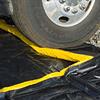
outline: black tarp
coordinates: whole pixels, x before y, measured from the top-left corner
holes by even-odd
[[[11,35],[11,34],[4,31],[0,31],[0,86],[1,88],[4,87],[13,85],[26,81],[38,78],[43,76],[47,74],[55,71],[59,71],[65,67],[70,64],[72,64],[73,63],[68,61],[68,62],[61,60],[51,58],[47,57],[43,57],[34,53],[34,51],[28,46],[22,42],[17,38]],[[33,86],[28,87],[23,89],[11,92],[10,91],[10,96],[13,97],[13,100],[93,100],[84,93],[71,86],[63,81],[63,77],[62,79],[54,78]],[[70,50],[71,51],[78,53],[88,54],[96,56],[100,51],[100,49],[90,45],[84,44],[86,45],[81,46],[80,49]],[[14,98],[13,95],[16,95]],[[28,91],[28,95],[27,93]]]

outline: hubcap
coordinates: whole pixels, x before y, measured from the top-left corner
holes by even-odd
[[[55,24],[62,27],[70,27],[78,24],[82,22],[90,13],[94,6],[96,0],[42,0],[43,6],[44,9],[46,14],[51,21]]]

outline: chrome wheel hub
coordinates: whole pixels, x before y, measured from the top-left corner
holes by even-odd
[[[43,6],[44,9],[46,14],[51,21],[55,24],[62,27],[70,27],[78,24],[82,22],[90,13],[94,6],[96,0],[42,0]]]

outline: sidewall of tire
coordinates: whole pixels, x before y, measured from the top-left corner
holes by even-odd
[[[42,0],[15,0],[17,1],[12,0],[14,9],[13,16],[15,22],[20,29],[23,33],[26,36],[31,40],[38,44],[43,46],[46,47],[60,48],[73,47],[81,44],[88,39],[98,30],[98,26],[100,22],[100,17],[99,19],[100,14],[100,10],[99,3],[100,5],[100,0],[96,0],[96,1],[95,5],[93,9],[89,15],[84,21],[77,25],[72,27],[66,28],[65,28],[58,26],[51,21],[50,20],[47,16],[45,12],[42,4]]]

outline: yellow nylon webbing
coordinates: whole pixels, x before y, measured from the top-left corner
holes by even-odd
[[[0,27],[1,29],[11,33],[19,38],[28,45],[32,48],[38,53],[42,55],[56,58],[66,60],[77,62],[77,63],[74,64],[63,69],[59,72],[54,72],[40,78],[32,80],[18,84],[12,86],[6,87],[5,87],[1,89],[0,90],[1,94],[2,92],[6,92],[19,89],[27,87],[32,85],[37,84],[46,80],[57,77],[60,77],[64,75],[67,70],[68,72],[68,69],[74,66],[79,65],[80,65],[80,64],[92,59],[94,57],[92,56],[82,54],[78,54],[67,51],[62,50],[58,49],[46,48],[39,47],[37,46],[29,40],[18,31],[17,28],[13,27],[15,26],[8,25],[5,21],[1,20],[0,23]]]

